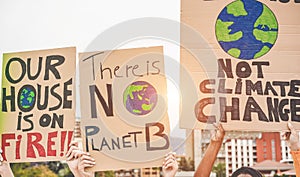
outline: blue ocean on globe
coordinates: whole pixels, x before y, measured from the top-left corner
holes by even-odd
[[[216,36],[219,43],[223,50],[235,58],[248,60],[257,58],[262,56],[266,54],[273,46],[277,38],[278,32],[278,24],[275,16],[271,10],[265,5],[255,0],[237,0],[227,5],[220,13],[217,19],[216,24]]]
[[[155,88],[149,83],[145,81],[136,81],[129,85],[126,89],[123,94],[123,97],[124,105],[128,111],[135,115],[145,115],[152,111],[156,105],[157,101],[157,93]]]

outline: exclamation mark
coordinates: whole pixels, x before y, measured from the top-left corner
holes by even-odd
[[[66,131],[62,131],[61,134],[61,151],[60,155],[61,157],[64,156],[64,152],[65,142],[67,132]]]
[[[68,151],[70,147],[69,144],[70,146],[73,136],[73,131],[68,131],[68,143],[67,148],[68,146],[67,151]]]

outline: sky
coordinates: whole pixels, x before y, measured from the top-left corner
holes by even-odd
[[[179,69],[177,65],[169,64],[171,60],[174,64],[179,62],[179,32],[180,10],[180,0],[132,0],[128,1],[106,0],[28,0],[24,1],[20,0],[1,0],[0,5],[0,56],[5,53],[46,49],[76,46],[77,53],[88,51],[91,49],[104,50],[111,50],[111,45],[107,44],[111,41],[104,42],[98,47],[92,46],[97,38],[105,33],[112,34],[112,42],[117,36],[112,31],[124,25],[132,29],[133,27],[142,28],[142,26],[136,25],[134,19],[140,19],[147,18],[149,22],[154,24],[157,19],[162,19],[167,22],[162,26],[154,25],[152,30],[158,32],[153,35],[130,39],[119,44],[116,48],[132,48],[154,46],[164,46],[164,55],[170,60],[165,60],[165,65],[168,90],[169,112],[171,131],[171,135],[175,136],[184,137],[184,130],[178,129],[179,115],[179,92],[178,88],[179,78]],[[172,34],[176,38],[169,39],[164,33],[160,35],[159,31]],[[76,112],[76,116],[80,116],[79,105],[77,103]],[[174,24],[176,28],[168,29],[168,23]],[[128,23],[133,20],[133,25]],[[149,17],[154,18],[149,21]],[[2,59],[0,63],[2,67]]]
[[[46,1],[30,0],[25,1],[17,0],[2,0],[0,3],[0,15],[1,26],[0,30],[1,48],[1,53],[6,52],[60,47],[71,46],[76,46],[78,51],[83,51],[88,44],[99,34],[105,30],[119,23],[136,18],[151,17],[157,17],[170,19],[179,21],[180,11],[180,1],[176,0],[163,0],[165,1],[153,0],[149,1],[143,0],[120,1],[114,0],[105,1],[101,0],[44,0]]]

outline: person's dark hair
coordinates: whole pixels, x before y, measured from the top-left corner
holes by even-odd
[[[241,174],[248,174],[252,176],[253,177],[263,177],[261,173],[258,171],[252,168],[248,167],[242,167],[238,169],[237,169],[232,175],[231,177],[236,177]]]

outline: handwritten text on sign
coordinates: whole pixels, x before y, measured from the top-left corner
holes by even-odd
[[[212,94],[216,93],[224,94],[224,97],[219,97],[220,113],[221,113],[220,122],[227,122],[227,114],[230,113],[231,121],[242,121],[252,122],[252,114],[257,114],[258,121],[270,122],[291,121],[300,122],[300,98],[299,100],[300,94],[299,90],[300,84],[300,80],[281,81],[279,80],[269,81],[264,79],[264,67],[271,67],[269,61],[253,62],[250,64],[246,62],[238,62],[235,69],[233,67],[230,59],[223,60],[219,58],[218,63],[219,68],[218,77],[220,79],[207,79],[202,81],[199,86],[200,92],[206,94]],[[205,107],[216,102],[216,98],[210,97],[201,99],[198,103],[197,119],[201,122],[205,123],[208,122],[216,122],[216,116],[210,115],[205,115],[203,111]],[[242,106],[239,96],[242,94],[249,96]],[[256,101],[256,96],[265,97],[265,103]],[[226,86],[228,81],[228,80],[235,81],[235,84],[230,87]],[[247,79],[251,74],[255,74],[257,79]],[[226,97],[226,95],[234,95],[229,101]],[[256,73],[252,73],[255,68]],[[244,113],[240,111],[244,109]],[[266,111],[263,110],[267,107]]]
[[[141,167],[148,167],[161,165],[163,155],[169,150],[169,139],[168,135],[169,129],[168,119],[166,109],[166,81],[164,75],[164,64],[161,46],[151,48],[131,49],[80,54],[81,112],[83,117],[82,122],[85,138],[85,149],[95,157],[97,161],[105,161],[108,163],[97,163],[93,170],[102,170],[126,168]]]
[[[299,34],[300,21],[295,17],[300,15],[300,7],[296,1],[287,1],[226,0],[222,1],[183,1],[181,5],[181,19],[182,23],[181,30],[181,73],[182,111],[180,122],[181,128],[196,128],[203,129],[210,126],[212,122],[223,121],[223,127],[227,130],[256,131],[279,131],[288,129],[287,122],[291,122],[296,129],[300,129],[300,92],[299,87],[300,83],[299,60],[300,53],[298,48],[300,39]],[[286,9],[293,13],[287,14]]]
[[[65,48],[63,49],[57,49],[26,52],[4,54],[2,81],[2,96],[1,129],[1,143],[5,158],[12,162],[16,160],[21,161],[37,161],[62,160],[72,136],[75,116],[74,106],[75,56],[75,48]],[[9,151],[15,153],[4,153]],[[64,123],[69,120],[68,124]]]

